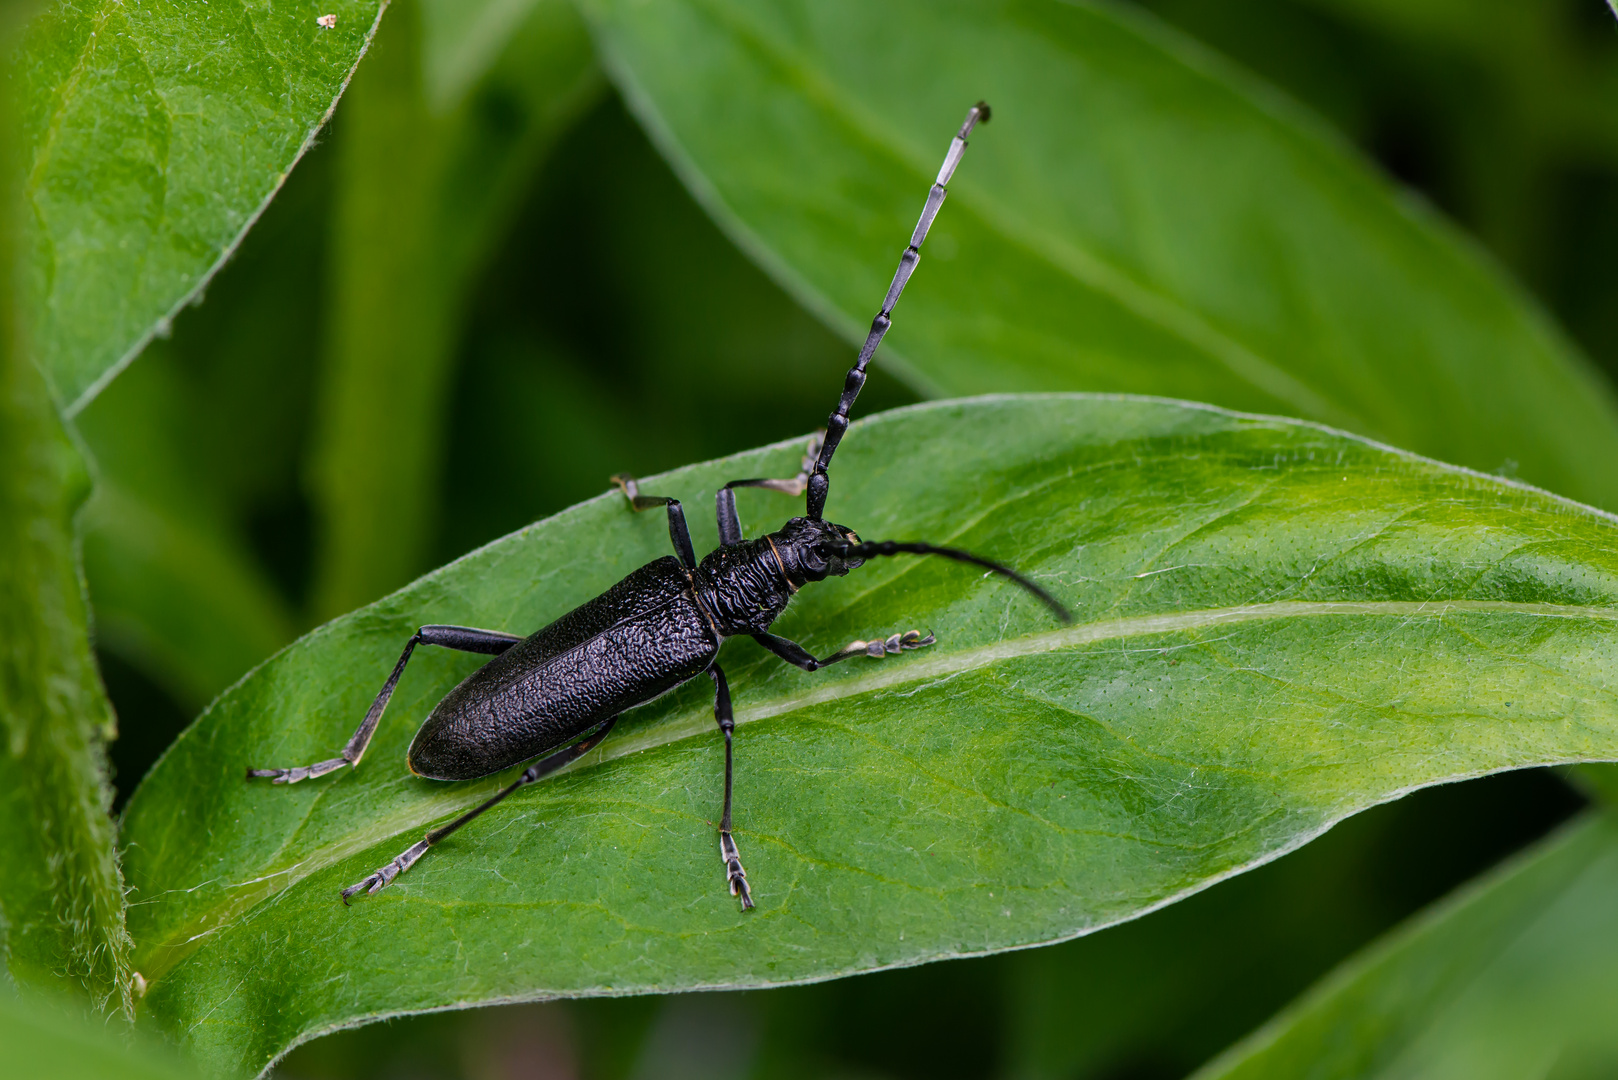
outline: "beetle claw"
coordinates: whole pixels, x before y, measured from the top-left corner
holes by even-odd
[[[422,839],[393,860],[357,883],[342,890],[341,897],[345,906],[349,906],[349,898],[363,890],[369,895],[373,895],[389,884],[418,860],[430,846],[430,841]]]
[[[356,893],[367,889],[373,882],[380,880],[380,874],[374,873],[363,880],[341,891],[341,897],[345,906],[351,906],[348,899]]]
[[[731,895],[740,897],[742,910],[749,910],[755,907],[751,897],[746,873],[740,862],[738,850],[733,838],[728,830],[720,830],[721,857],[726,866],[728,882]]]

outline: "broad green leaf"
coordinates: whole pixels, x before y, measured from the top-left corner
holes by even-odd
[[[123,888],[114,848],[103,747],[114,721],[91,656],[85,598],[74,545],[73,516],[89,490],[82,459],[52,405],[45,379],[29,357],[24,320],[14,306],[18,194],[12,178],[17,146],[13,65],[0,60],[0,833],[0,993],[16,985],[63,994],[72,988],[86,993],[96,1006],[126,1012],[130,1009],[129,938],[125,928]],[[0,10],[0,57],[11,57],[14,47],[19,6]]]
[[[124,1080],[188,1080],[196,1075],[193,1069],[162,1048],[148,1045],[144,1041],[122,1038],[100,1021],[74,1015],[71,1006],[55,1006],[44,1001],[24,1002],[0,991],[0,1047],[4,1047],[5,1060],[0,1072],[9,1080],[106,1080],[111,1076]]]
[[[298,0],[291,2],[112,4],[57,0],[30,27],[22,50],[20,71],[25,127],[23,167],[30,224],[23,282],[39,360],[48,374],[59,405],[76,412],[188,303],[196,299],[316,137],[370,39],[386,0]],[[324,15],[336,15],[330,30],[316,23]]]
[[[1147,17],[1107,5],[1006,0],[991,4],[677,0],[587,2],[611,74],[691,189],[728,231],[806,304],[853,339],[863,338],[950,137],[970,102],[986,98],[995,120],[974,136],[882,354],[930,394],[1079,389],[1148,392],[1313,418],[1487,471],[1505,469],[1579,499],[1617,507],[1618,418],[1610,392],[1527,298],[1432,214],[1378,178],[1309,116]]]
[[[497,780],[447,786],[410,777],[401,760],[416,723],[479,658],[421,650],[361,768],[287,789],[244,781],[243,767],[298,764],[331,755],[357,723],[414,627],[429,620],[530,632],[667,550],[666,525],[607,494],[508,537],[300,640],[224,695],[177,741],[135,794],[124,819],[138,965],[151,982],[143,1017],[218,1067],[261,1069],[297,1040],[369,1017],[497,1000],[779,984],[1060,940],[1147,912],[1308,841],[1340,818],[1423,785],[1540,763],[1618,758],[1618,522],[1574,503],[1303,423],[1150,399],[1055,395],[989,398],[896,410],[857,425],[837,460],[829,514],[869,537],[926,538],[1014,561],[1071,603],[1079,621],[1064,629],[1018,590],[938,560],[890,560],[804,592],[776,628],[820,654],[879,633],[927,626],[940,637],[929,652],[804,674],[739,641],[723,652],[738,706],[737,830],[760,910],[744,917],[724,890],[715,837],[722,753],[707,686],[694,683],[634,713],[584,765],[502,805],[378,895],[344,909],[336,892],[393,856],[429,825],[489,795]],[[723,480],[792,469],[802,446],[783,444],[658,477],[643,486],[685,499],[699,551],[715,543],[706,508]],[[797,508],[769,492],[747,491],[742,514],[753,535]]]
[[[1436,1080],[1571,1080],[1612,1076],[1618,1065],[1618,910],[1611,901],[1618,892],[1618,821],[1609,815],[1589,817],[1529,856],[1467,888],[1344,965],[1317,988],[1202,1073],[1198,1078],[1362,1078],[1419,1076]]]
[[[538,2],[477,90],[445,104],[432,91],[422,19],[425,9],[408,0],[398,5],[348,98],[341,119],[333,234],[333,279],[319,424],[310,472],[322,528],[313,607],[328,616],[369,601],[424,570],[432,534],[449,376],[467,293],[547,147],[600,88],[586,29],[566,0]],[[440,11],[430,24],[442,30],[446,20]]]

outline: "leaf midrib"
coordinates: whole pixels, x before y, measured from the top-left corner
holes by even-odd
[[[1112,640],[1193,631],[1211,626],[1266,620],[1342,616],[1382,616],[1406,620],[1464,614],[1489,614],[1558,619],[1618,621],[1618,608],[1497,601],[1285,601],[1100,620],[951,652],[886,662],[862,674],[739,708],[735,714],[739,726],[820,705],[977,670],[1004,661]],[[226,927],[228,923],[315,873],[382,842],[456,814],[484,800],[501,782],[498,777],[473,784],[458,784],[313,851],[299,862],[227,888],[241,891],[201,913],[161,941],[139,944],[143,974],[150,986],[196,949],[198,942]],[[569,772],[711,733],[713,723],[707,708],[639,734],[612,740],[560,772]]]

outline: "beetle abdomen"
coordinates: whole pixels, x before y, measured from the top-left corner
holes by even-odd
[[[484,776],[547,752],[606,718],[650,700],[707,669],[719,647],[691,593],[689,579],[676,559],[665,557],[640,569],[606,592],[557,620],[480,668],[442,699],[414,738],[407,757],[412,772],[434,779],[461,780]]]

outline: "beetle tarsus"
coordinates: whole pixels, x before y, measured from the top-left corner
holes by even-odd
[[[249,768],[246,773],[248,778],[267,778],[278,784],[290,784],[325,775],[351,764],[347,759],[339,757],[316,763],[312,765],[287,768],[257,769]]]
[[[431,842],[426,839],[419,841],[393,860],[354,885],[342,890],[341,895],[344,904],[348,906],[349,898],[359,892],[364,891],[368,894],[373,895],[389,884],[418,860],[431,847]]]
[[[726,866],[730,893],[740,898],[742,910],[749,910],[755,907],[751,896],[746,874],[739,858],[739,851],[729,830],[721,830],[720,835],[721,857]]]
[[[845,651],[860,651],[870,658],[879,658],[889,655],[896,655],[906,650],[913,650],[929,646],[936,643],[936,639],[930,631],[924,634],[917,630],[912,629],[901,634],[896,633],[886,638],[867,642],[856,641],[851,643]]]

